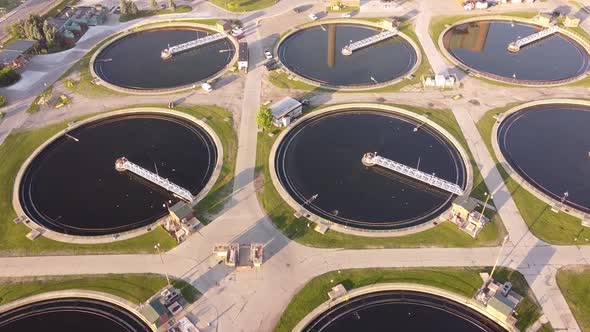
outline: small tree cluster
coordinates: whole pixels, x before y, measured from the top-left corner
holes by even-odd
[[[39,15],[31,15],[27,18],[16,22],[10,26],[8,31],[11,36],[16,39],[26,39],[39,41],[42,47],[44,47],[48,49],[61,46],[61,40],[57,30],[54,26],[50,25],[47,20],[43,20]]]
[[[260,108],[258,112],[256,117],[257,123],[259,127],[265,130],[268,130],[272,128],[272,114],[270,109],[268,108]]]
[[[150,0],[149,2],[151,7],[154,9],[157,9],[158,5],[157,0]]]
[[[137,6],[135,2],[132,0],[120,0],[120,12],[122,16],[131,15],[136,15],[139,11]]]
[[[0,87],[5,87],[10,85],[14,83],[20,79],[20,74],[12,69],[11,67],[5,66],[0,68]]]
[[[3,107],[7,105],[7,100],[5,96],[0,96],[0,107]],[[0,119],[2,118],[4,113],[3,113],[1,114],[0,115]]]
[[[174,12],[176,9],[176,5],[174,1],[175,0],[169,0],[169,9],[173,10]]]

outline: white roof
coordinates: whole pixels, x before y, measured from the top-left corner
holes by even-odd
[[[270,107],[271,112],[274,119],[279,119],[283,117],[295,109],[301,106],[301,103],[297,100],[290,97],[286,97],[281,100]]]

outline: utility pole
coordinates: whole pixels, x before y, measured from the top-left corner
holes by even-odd
[[[478,225],[481,225],[481,221],[488,203],[489,199],[493,198],[492,195],[493,194],[489,194],[486,192],[483,194],[486,196],[486,200],[485,200],[483,208],[480,214],[480,216],[478,220]]]
[[[502,244],[497,255],[495,263],[488,279],[487,284],[489,284],[493,279],[493,275],[499,262],[500,257],[504,246],[509,239],[509,235],[506,235],[503,240]]]
[[[164,265],[164,262],[162,254],[160,250],[160,243],[157,243],[154,247],[158,253],[160,257],[162,263],[164,267],[164,271],[168,286],[169,288],[171,285],[170,280],[167,272]]]

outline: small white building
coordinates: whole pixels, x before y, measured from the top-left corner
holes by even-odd
[[[302,114],[302,103],[295,99],[290,97],[286,97],[269,107],[271,111],[273,121],[273,125],[277,127],[284,127],[289,125],[292,121],[294,119],[298,117]]]

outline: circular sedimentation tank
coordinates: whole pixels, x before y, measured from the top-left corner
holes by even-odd
[[[504,20],[477,20],[451,26],[442,36],[442,45],[455,61],[490,78],[514,83],[531,84],[563,83],[583,76],[589,70],[589,54],[583,46],[562,32],[558,32],[549,36],[522,47],[517,51],[510,51],[509,45],[521,38],[534,34],[545,28],[535,25],[518,21]]]
[[[489,332],[505,332],[506,330],[491,319],[464,305],[449,299],[439,296],[422,292],[397,290],[370,293],[355,297],[334,306],[311,321],[302,331],[307,332],[339,332],[368,331],[381,332],[397,330],[402,331],[451,331],[474,332],[484,331]]]
[[[213,133],[190,117],[161,112],[125,112],[121,114],[109,115],[82,124],[57,136],[41,149],[25,167],[18,187],[20,207],[33,222],[55,232],[71,235],[94,236],[119,233],[150,225],[167,213],[167,207],[180,200],[171,193],[128,171],[118,171],[115,166],[116,160],[122,157],[190,191],[194,197],[206,188],[210,188],[218,157],[218,148]]]
[[[135,314],[120,306],[112,303],[94,299],[84,298],[61,298],[31,303],[0,313],[0,331],[5,332],[55,331],[118,332],[152,332],[153,330],[146,322]]]
[[[404,37],[398,35],[380,42],[353,52],[349,55],[343,54],[343,48],[349,44],[381,33],[383,30],[372,26],[360,24],[329,23],[316,25],[299,30],[290,34],[283,39],[278,47],[278,57],[287,69],[296,74],[317,84],[329,87],[351,88],[364,87],[392,82],[407,75],[416,68],[418,59],[417,49]]]
[[[379,166],[366,166],[362,160],[366,152],[376,152],[381,156],[452,182],[465,189],[467,184],[466,166],[461,153],[444,135],[428,125],[408,116],[388,111],[353,107],[320,114],[305,118],[287,132],[275,146],[274,169],[283,191],[282,195],[296,210],[302,207],[319,217],[342,226],[362,230],[386,231],[407,229],[429,223],[450,207],[454,195]]]
[[[231,62],[236,53],[234,43],[228,37],[211,43],[176,54],[169,59],[162,59],[162,51],[169,47],[201,38],[219,32],[196,27],[178,25],[177,27],[148,28],[125,35],[110,42],[99,51],[91,65],[96,75],[104,81],[113,86],[129,90],[147,91],[168,90],[178,88],[189,87],[214,77],[224,70]]]
[[[584,213],[590,213],[590,129],[590,105],[558,104],[542,104],[534,106],[526,107],[506,116],[498,126],[497,141],[500,152],[514,171],[536,189],[545,195],[556,201],[563,201],[568,206]]]

